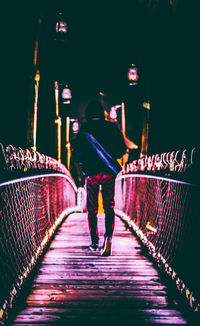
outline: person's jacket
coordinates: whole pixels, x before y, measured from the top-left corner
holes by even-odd
[[[99,120],[95,119],[83,124],[75,140],[73,145],[75,154],[75,158],[81,166],[85,176],[89,176],[94,175],[100,172],[111,174],[117,174],[121,169],[120,165],[118,164],[117,159],[122,157],[126,153],[126,148],[123,136],[116,124],[105,120]]]

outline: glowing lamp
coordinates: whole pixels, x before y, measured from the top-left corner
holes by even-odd
[[[137,85],[138,81],[138,73],[137,68],[135,64],[131,64],[131,65],[128,71],[128,81],[130,86],[134,86]]]
[[[73,123],[72,128],[74,134],[78,133],[79,129],[79,124],[77,119],[74,119]]]
[[[65,87],[62,92],[63,104],[70,104],[72,96],[71,95],[71,91],[68,86],[69,85],[65,85]]]
[[[117,117],[117,113],[114,107],[111,107],[110,113],[110,117],[112,120],[116,120]]]
[[[60,21],[56,23],[56,31],[57,33],[61,33],[66,34],[67,32],[67,23],[64,21]]]
[[[60,12],[59,11],[56,23],[56,28],[55,32],[56,32],[55,40],[60,41],[67,41],[68,27],[68,25],[63,16],[63,14],[64,13]]]
[[[110,117],[111,121],[116,122],[117,122],[117,112],[116,112],[119,107],[120,109],[121,105],[117,105],[112,107],[111,106],[110,113]]]
[[[143,102],[143,108],[144,108],[148,110],[150,110],[150,101],[145,101],[147,102]]]

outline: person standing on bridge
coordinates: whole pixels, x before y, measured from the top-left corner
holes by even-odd
[[[92,242],[89,248],[95,251],[99,249],[98,220],[97,222],[99,186],[101,185],[102,189],[103,206],[105,214],[105,228],[104,243],[100,254],[104,256],[109,256],[111,253],[112,238],[114,229],[114,188],[116,175],[121,171],[121,167],[117,161],[117,159],[122,157],[126,152],[126,147],[123,136],[121,132],[115,123],[105,120],[104,109],[98,101],[93,101],[87,105],[85,112],[86,121],[81,127],[74,143],[75,158],[79,163],[86,178],[87,201],[88,221],[91,239]]]

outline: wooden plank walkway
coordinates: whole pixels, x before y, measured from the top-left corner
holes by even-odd
[[[113,241],[112,257],[102,257],[99,252],[91,252],[88,248],[90,241],[86,214],[76,214],[69,215],[59,230],[44,257],[38,273],[34,279],[31,292],[28,296],[24,305],[10,325],[14,326],[63,325],[80,325],[86,323],[90,325],[117,325],[123,323],[127,325],[184,325],[188,323],[177,309],[177,303],[168,297],[165,284],[161,280],[157,271],[150,260],[142,254],[140,244],[121,220],[117,217]],[[100,236],[103,242],[104,224],[104,215],[99,213],[99,230]]]

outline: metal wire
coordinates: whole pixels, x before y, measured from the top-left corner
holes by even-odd
[[[10,180],[0,183],[0,254],[0,320],[0,324],[4,322],[16,296],[21,289],[26,279],[36,263],[44,248],[58,226],[67,215],[72,212],[81,210],[81,198],[83,195],[79,194],[77,205],[77,188],[68,170],[61,164],[55,160],[35,152],[30,155],[30,151],[15,148],[10,145],[5,149],[1,146],[1,166],[2,171],[9,171]],[[45,174],[26,176],[26,172],[18,179],[13,179],[13,170],[18,170],[23,171],[24,167],[32,171],[41,170]],[[49,170],[53,170],[51,174]]]
[[[200,203],[199,199],[200,193],[200,185],[159,176],[158,177],[152,167],[156,165],[155,157],[148,160],[142,160],[144,164],[141,164],[141,160],[135,161],[127,167],[124,170],[116,179],[115,198],[115,206],[116,214],[125,219],[128,223],[136,232],[145,245],[149,248],[149,251],[156,260],[175,281],[180,291],[184,292],[191,306],[195,309],[199,309],[200,283],[198,275],[198,261],[200,257],[198,248],[199,246],[199,237],[200,221],[199,217],[200,207]],[[162,158],[163,169],[166,169],[164,165],[165,159],[170,168],[172,153],[166,159]],[[181,162],[179,166],[181,174],[187,169]],[[144,174],[144,166],[147,168],[151,166],[149,174]],[[130,165],[137,173],[129,172]]]

